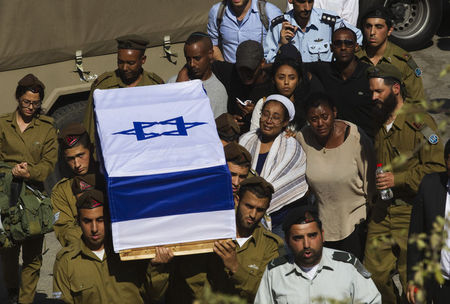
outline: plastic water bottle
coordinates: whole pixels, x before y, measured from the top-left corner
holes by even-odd
[[[378,191],[380,192],[380,196],[382,200],[389,200],[393,198],[393,193],[391,189],[392,188],[387,188],[389,189],[385,189]],[[382,165],[380,162],[378,165],[377,163],[376,175],[383,173],[384,173],[383,168],[382,170]]]

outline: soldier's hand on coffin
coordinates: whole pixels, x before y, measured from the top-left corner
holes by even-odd
[[[155,249],[156,257],[151,260],[151,264],[154,265],[164,264],[168,263],[172,260],[174,256],[173,253],[170,248],[162,247],[156,247]]]
[[[214,252],[221,257],[225,267],[233,273],[235,273],[238,269],[239,264],[237,258],[236,248],[236,244],[233,241],[229,240],[227,241],[224,240],[220,241],[216,241],[214,244]]]

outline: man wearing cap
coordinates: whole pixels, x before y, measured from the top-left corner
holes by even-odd
[[[232,64],[227,62],[215,61],[213,64],[213,71],[218,78],[224,85],[227,91],[228,97],[228,103],[227,105],[228,113],[232,114],[238,122],[241,129],[241,134],[249,130],[251,116],[256,102],[262,97],[270,95],[274,90],[274,85],[268,72],[263,68],[264,64],[264,53],[261,43],[252,40],[248,40],[241,43],[238,47],[236,53],[236,63]]]
[[[331,61],[332,57],[330,46],[332,33],[335,28],[344,26],[352,29],[357,35],[358,44],[362,42],[362,35],[359,29],[358,29],[342,19],[333,12],[324,10],[318,8],[314,8],[314,0],[289,0],[289,3],[293,4],[294,9],[272,20],[269,32],[268,32],[264,46],[266,55],[265,57],[267,62],[273,62],[280,46],[291,43],[297,47],[301,53],[303,62],[327,61]]]
[[[215,4],[209,12],[207,29],[214,46],[214,57],[216,60],[225,61],[233,63],[236,61],[236,50],[238,46],[242,41],[251,40],[257,41],[263,44],[269,27],[270,20],[282,14],[279,8],[272,4],[265,1],[255,0],[236,0],[230,1],[225,0]]]
[[[92,145],[85,128],[80,123],[73,123],[64,127],[59,135],[60,149],[62,156],[73,177],[61,179],[54,187],[51,195],[54,217],[54,228],[57,239],[63,247],[74,241],[78,240],[81,235],[81,230],[77,222],[77,217],[76,198],[85,191],[100,186],[97,180],[103,178],[96,170],[97,166],[92,157]]]
[[[205,284],[209,284],[213,291],[229,294],[236,294],[250,302],[254,299],[259,283],[266,265],[273,259],[284,254],[283,242],[281,238],[265,229],[260,222],[270,202],[273,191],[272,185],[260,177],[251,177],[242,182],[235,198],[236,204],[236,225],[237,237],[235,241],[217,241],[214,245],[214,254],[186,257],[178,267],[177,279],[179,284],[185,285],[184,290],[188,290],[187,294],[177,294],[182,298],[172,303],[192,303],[190,296],[198,297],[202,295]],[[183,290],[179,286],[177,290]]]
[[[232,115],[227,113],[224,113],[215,119],[216,127],[219,137],[224,147],[232,142],[237,142],[239,138],[240,133],[240,129],[238,124]]]
[[[393,64],[381,63],[368,69],[369,84],[373,95],[373,100],[376,104],[376,114],[378,129],[375,136],[375,146],[377,162],[382,164],[385,172],[376,175],[376,186],[379,191],[390,188],[393,192],[393,198],[389,200],[382,200],[379,196],[374,205],[368,225],[368,231],[365,255],[365,264],[368,270],[372,272],[374,281],[383,296],[383,303],[396,303],[396,295],[391,277],[397,270],[400,274],[400,279],[404,290],[406,290],[406,265],[408,232],[413,199],[417,193],[420,182],[424,175],[445,170],[443,155],[443,147],[438,136],[437,127],[432,117],[417,105],[405,103],[405,93],[401,84],[402,74]]]
[[[233,142],[224,147],[225,156],[229,170],[231,175],[232,183],[233,194],[237,194],[241,183],[248,177],[250,171],[251,163],[251,156],[249,152],[245,148],[240,145]],[[251,174],[254,175],[254,173]]]
[[[18,103],[17,108],[13,113],[5,114],[0,116],[0,161],[7,165],[1,168],[0,172],[11,172],[13,179],[11,185],[11,194],[9,206],[16,206],[20,193],[20,189],[26,185],[42,192],[44,191],[44,182],[54,169],[57,159],[58,147],[56,131],[52,118],[41,114],[41,106],[44,95],[45,86],[34,74],[28,74],[19,81],[16,89],[15,96]],[[32,303],[34,298],[40,270],[42,263],[42,248],[44,236],[43,235],[23,241],[8,249],[4,248],[1,253],[5,281],[10,301],[14,303],[19,299],[19,303]],[[21,246],[23,260],[19,292],[19,254]]]
[[[381,296],[371,278],[370,274],[352,254],[342,251],[338,251],[323,247],[324,233],[319,217],[312,206],[304,205],[293,209],[283,223],[286,241],[292,251],[292,255],[278,258],[269,263],[262,278],[255,300],[254,304],[285,303],[313,303],[317,302],[324,303],[336,302],[341,303],[381,303]]]
[[[213,52],[213,48],[211,40],[207,34],[200,32],[194,32],[187,39],[184,46],[184,53],[186,60],[186,64],[180,71],[177,76],[171,77],[167,82],[169,83],[185,81],[196,79],[202,80],[203,86],[209,98],[211,107],[215,118],[222,114],[227,112],[227,98],[228,98],[225,87],[223,85],[217,78],[212,71]]]
[[[363,61],[374,66],[382,62],[394,65],[401,73],[401,80],[404,84],[406,88],[406,102],[415,102],[425,100],[425,95],[421,77],[422,72],[410,54],[398,46],[388,40],[393,30],[393,19],[388,10],[381,7],[368,12],[362,19],[362,27],[364,35],[364,44],[360,50],[355,54]]]
[[[148,298],[158,298],[166,286],[167,274],[159,273],[158,267],[153,267],[145,260],[122,262],[118,254],[115,254],[111,245],[109,231],[109,219],[107,215],[103,193],[95,189],[91,189],[84,192],[76,201],[76,205],[78,212],[78,223],[81,227],[82,235],[77,241],[59,251],[56,258],[53,273],[54,277],[53,282],[54,298],[59,299],[67,303],[147,303]],[[158,248],[156,258],[152,260],[150,264],[167,263],[172,257],[171,250],[164,248]],[[160,278],[165,276],[165,280]]]
[[[83,123],[90,137],[91,142],[95,145],[95,121],[93,97],[93,93],[95,89],[105,89],[120,88],[161,84],[165,82],[159,76],[151,72],[147,72],[142,67],[146,61],[145,50],[149,42],[144,38],[137,35],[128,35],[116,39],[118,43],[117,61],[118,67],[115,71],[104,73],[97,78],[92,85],[90,93]],[[96,157],[95,150],[94,157]]]

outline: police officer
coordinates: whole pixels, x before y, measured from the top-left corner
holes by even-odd
[[[398,46],[388,40],[393,30],[393,23],[392,18],[387,10],[383,8],[378,8],[369,12],[363,17],[362,22],[364,37],[364,43],[362,48],[356,54],[362,61],[375,66],[382,62],[394,65],[401,73],[401,80],[404,84],[406,88],[406,102],[420,101],[425,99],[424,89],[421,77],[422,72],[410,54]]]
[[[12,167],[11,171],[15,181],[21,185],[23,180],[28,185],[40,191],[44,190],[43,183],[53,170],[57,160],[58,143],[53,119],[41,114],[41,103],[44,96],[45,85],[31,73],[19,80],[15,95],[19,106],[13,113],[5,114],[0,117],[0,160]],[[19,281],[18,277],[19,265],[18,261],[20,248],[22,245],[22,252],[23,264],[22,268],[19,298],[19,303],[32,303],[39,278],[39,273],[42,263],[42,247],[44,235],[24,241],[13,248],[3,250],[2,257],[4,276],[11,302],[17,302]]]
[[[275,259],[267,267],[262,278],[255,300],[254,304],[285,303],[312,303],[317,301],[323,303],[337,302],[342,303],[381,303],[381,297],[373,282],[370,278],[370,274],[352,254],[323,247],[324,233],[319,217],[312,206],[304,205],[293,209],[286,218],[283,227],[286,240],[294,256],[286,256]]]
[[[270,30],[267,35],[264,46],[266,62],[273,62],[280,46],[290,43],[296,46],[299,50],[301,54],[303,62],[327,61],[331,61],[332,57],[332,53],[330,48],[331,38],[334,29],[343,26],[350,28],[357,34],[357,41],[360,45],[362,41],[362,35],[360,30],[335,15],[335,13],[317,8],[314,8],[314,0],[288,0],[293,4],[294,9],[272,20]]]
[[[118,69],[112,72],[107,72],[99,76],[97,80],[92,84],[84,119],[83,123],[90,137],[91,141],[95,146],[95,133],[96,131],[94,119],[94,114],[93,93],[95,89],[106,89],[130,87],[160,84],[165,83],[158,75],[143,70],[143,65],[146,61],[145,50],[149,41],[137,35],[128,35],[116,39],[118,43],[118,48],[117,59]],[[96,157],[95,152],[93,157]]]
[[[159,280],[156,276],[168,276],[154,271],[153,272],[152,280],[146,283],[146,270],[152,268],[146,260],[126,262],[121,262],[119,256],[115,254],[109,241],[108,230],[109,221],[104,211],[106,207],[102,192],[95,189],[85,191],[77,200],[76,205],[78,212],[78,222],[82,231],[82,237],[75,242],[59,251],[54,265],[53,282],[54,298],[60,299],[66,303],[146,303],[148,297],[156,298],[165,288],[164,280]],[[157,250],[157,257],[151,262],[168,262],[172,257],[172,253],[165,247],[163,251]]]
[[[445,171],[443,155],[443,147],[437,132],[437,127],[432,117],[417,105],[405,103],[405,93],[401,84],[402,74],[393,64],[381,63],[368,69],[369,85],[376,105],[379,128],[375,136],[375,146],[377,162],[382,164],[387,172],[376,175],[376,186],[378,190],[391,188],[393,192],[393,198],[389,200],[378,199],[373,207],[368,226],[368,231],[365,255],[365,265],[372,274],[374,281],[383,296],[383,303],[396,303],[396,299],[391,274],[398,270],[403,287],[406,291],[406,258],[408,231],[412,206],[412,200],[417,193],[420,182],[425,174],[436,172]]]

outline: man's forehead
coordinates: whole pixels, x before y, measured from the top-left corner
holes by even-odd
[[[310,233],[319,232],[320,232],[320,230],[317,222],[315,221],[313,221],[313,222],[301,224],[293,224],[290,228],[291,235],[305,235]]]
[[[355,41],[354,35],[352,33],[350,29],[344,29],[340,30],[336,30],[333,34],[333,40],[336,39],[340,38],[344,38],[350,40]]]
[[[269,203],[269,199],[267,198],[260,198],[250,191],[246,190],[242,198],[241,197],[240,202],[249,204],[253,206],[265,205]]]
[[[79,214],[80,218],[94,219],[105,216],[104,215],[103,209],[104,207],[102,206],[101,206],[94,208],[90,209],[84,208],[79,209]]]
[[[366,19],[365,24],[376,25],[382,25],[387,26],[386,20],[382,18],[377,18],[371,17]]]

